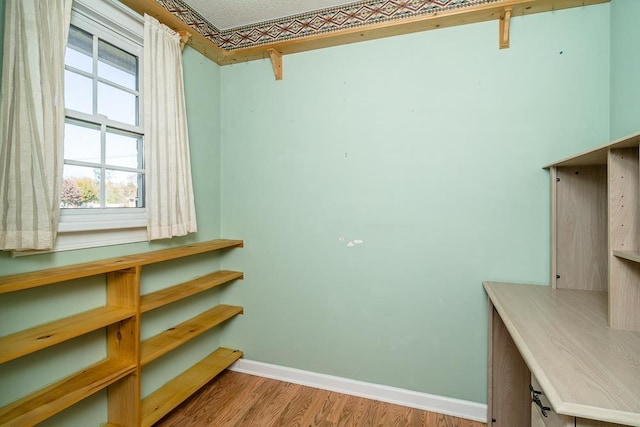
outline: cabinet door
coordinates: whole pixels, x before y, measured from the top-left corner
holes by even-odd
[[[532,427],[536,426],[551,427],[574,427],[575,421],[574,417],[567,416],[558,414],[554,411],[534,375],[532,373],[531,378],[531,386],[536,392],[537,398],[542,406],[545,407],[544,415],[539,406],[534,402],[532,402]]]
[[[542,415],[538,409],[535,403],[532,403],[531,410],[531,427],[546,427],[544,420]]]

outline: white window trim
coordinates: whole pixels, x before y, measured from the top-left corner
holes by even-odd
[[[96,231],[116,229],[141,228],[146,228],[146,214],[144,209],[126,208],[106,208],[93,213],[93,215],[88,215],[85,209],[65,209],[65,215],[60,217],[58,233]]]
[[[146,208],[80,209],[64,209],[60,211],[59,230],[53,250],[46,252],[54,252],[147,241],[146,216]],[[89,26],[97,37],[120,46],[139,57],[139,88],[143,87],[143,52],[144,18],[116,0],[74,0],[71,18],[71,24],[82,27]],[[12,256],[19,256],[43,253],[42,251],[13,251]],[[143,118],[143,97],[140,95],[139,110]],[[69,118],[77,114],[69,114]],[[120,123],[118,128],[124,128]]]
[[[84,249],[131,243],[135,243],[148,241],[146,226],[141,228],[114,229],[102,230],[93,230],[90,232],[75,232],[59,233],[53,249],[49,251],[12,251],[11,253],[14,258],[23,256],[71,250]]]
[[[144,33],[144,18],[124,5],[120,1],[114,0],[104,0],[100,1],[92,0],[73,0],[71,23],[89,19],[92,24],[96,24],[108,33],[115,33],[140,46],[140,50],[143,43]],[[105,36],[104,32],[98,36]]]

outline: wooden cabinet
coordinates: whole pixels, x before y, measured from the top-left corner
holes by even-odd
[[[549,407],[558,415],[574,418],[576,423],[601,422],[601,426],[625,425],[640,426],[640,332],[611,329],[607,322],[607,292],[567,289],[554,289],[548,286],[485,282],[484,287],[489,296],[492,315],[489,333],[493,350],[489,362],[489,419],[495,427],[527,426],[532,421],[530,384],[544,395]],[[537,379],[537,384],[531,384],[531,374]]]
[[[640,425],[640,133],[549,165],[551,184],[551,286],[535,286],[484,282],[489,297],[489,426],[537,425],[550,426],[593,426]],[[544,417],[528,391],[529,383],[549,400],[550,413]]]
[[[0,408],[0,425],[15,426],[35,425],[100,390],[107,389],[109,426],[149,426],[160,419],[190,395],[242,356],[242,351],[223,348],[217,349],[204,359],[141,401],[140,380],[143,366],[217,325],[243,312],[242,306],[219,305],[155,336],[140,342],[141,314],[243,277],[243,273],[232,271],[218,271],[196,279],[148,294],[140,296],[140,282],[143,266],[208,252],[243,246],[243,241],[222,239],[158,251],[10,276],[0,277],[0,294],[19,291],[92,276],[105,275],[106,294],[104,306],[0,337],[0,363],[5,363],[100,329],[105,329],[107,357],[95,364],[81,368],[75,373],[16,401]]]

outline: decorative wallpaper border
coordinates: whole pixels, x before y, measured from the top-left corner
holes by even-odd
[[[433,14],[485,4],[501,2],[502,0],[365,0],[325,9],[221,31],[194,10],[182,0],[155,0],[155,1],[222,49],[229,51],[238,49],[247,48],[347,29],[406,18]]]
[[[198,32],[217,46],[221,48],[220,37],[221,32],[214,25],[183,1],[181,0],[154,0],[160,5],[193,29]]]

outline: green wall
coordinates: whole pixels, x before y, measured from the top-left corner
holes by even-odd
[[[199,233],[169,241],[114,246],[105,248],[12,258],[9,253],[0,252],[0,275],[10,274],[152,250],[220,237],[220,67],[187,46],[183,54],[187,111],[191,149],[192,168]],[[106,356],[104,330],[89,335],[16,360],[0,365],[0,406],[5,404],[98,360]],[[14,293],[0,296],[0,336],[74,313],[81,312],[104,304],[104,278],[100,277]],[[144,368],[142,383],[143,395],[147,394],[208,354],[219,345],[219,332],[213,330]],[[187,280],[218,269],[222,259],[215,254],[197,256],[143,269],[142,293]],[[220,298],[217,289],[146,314],[142,321],[142,339],[146,338],[189,318],[217,304]],[[106,421],[106,392],[100,392],[47,421],[44,425],[83,426],[97,426]]]
[[[640,131],[640,81],[638,77],[640,70],[640,28],[637,21],[640,16],[640,3],[636,0],[612,0],[611,5],[611,137],[613,139]]]
[[[196,257],[188,262],[145,269],[143,291],[182,281],[220,265],[245,271],[245,280],[223,290],[143,318],[143,336],[148,336],[220,300],[245,306],[245,314],[217,333],[207,335],[144,369],[144,395],[218,345],[241,348],[249,359],[486,403],[486,298],[481,286],[482,279],[548,284],[549,260],[548,175],[540,166],[634,130],[636,98],[626,93],[639,87],[628,68],[636,66],[638,33],[628,15],[639,14],[634,0],[615,0],[611,3],[512,19],[511,48],[499,51],[496,21],[284,56],[284,81],[274,82],[269,60],[219,67],[187,47],[184,54],[188,114],[199,230],[195,236],[159,243],[144,243],[13,259],[0,252],[0,276],[221,237],[245,238],[245,248],[221,257]],[[101,279],[27,291],[0,298],[0,336],[67,312],[87,310],[105,300]],[[97,334],[0,366],[0,405],[66,372],[104,356],[103,334]],[[96,426],[106,418],[105,396],[102,392],[52,419],[49,425]]]
[[[513,18],[510,49],[498,50],[498,22],[481,23],[284,56],[284,80],[275,82],[269,60],[222,67],[222,235],[244,237],[245,248],[230,255],[224,267],[245,270],[245,281],[226,290],[222,301],[242,301],[246,314],[223,332],[224,345],[243,349],[248,359],[472,401],[486,403],[487,303],[481,281],[495,280],[546,284],[549,272],[549,183],[544,164],[609,140],[609,4]]]

